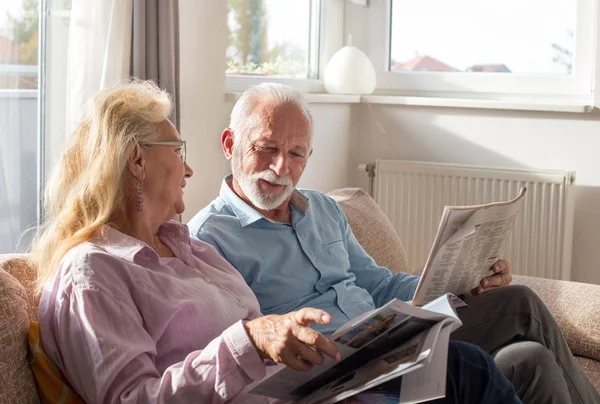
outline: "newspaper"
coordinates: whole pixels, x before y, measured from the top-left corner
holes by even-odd
[[[527,188],[522,187],[517,197],[509,201],[492,203],[483,205],[452,207],[446,206],[443,213],[435,240],[423,271],[412,302],[416,306],[421,306],[431,301],[444,293],[451,293],[457,295],[465,294],[478,285],[482,278],[489,275],[491,266],[502,257],[508,237],[522,204]]]
[[[280,365],[278,370],[259,382],[250,389],[251,393],[304,404],[313,403],[334,403],[380,385],[391,380],[398,389],[391,393],[401,403],[421,402],[445,396],[445,389],[448,341],[450,333],[462,325],[455,311],[456,296],[446,294],[420,309],[395,299],[382,307],[350,321],[329,337],[342,355],[340,363],[326,356],[324,363],[306,372],[302,372]]]

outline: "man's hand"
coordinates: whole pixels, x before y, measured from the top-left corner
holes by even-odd
[[[491,275],[483,278],[480,282],[479,286],[475,288],[471,291],[473,295],[478,295],[488,290],[508,285],[512,282],[512,276],[510,273],[510,266],[508,261],[504,260],[499,260],[489,269],[494,273]]]
[[[298,311],[289,313],[285,315],[267,315],[245,323],[246,331],[253,342],[260,356],[265,359],[269,359],[277,363],[283,363],[296,370],[309,371],[314,364],[322,364],[324,360],[322,352],[339,361],[341,356],[335,346],[321,334],[309,328],[310,323],[314,322],[325,325],[331,321],[331,316],[324,311],[312,308],[305,308]]]

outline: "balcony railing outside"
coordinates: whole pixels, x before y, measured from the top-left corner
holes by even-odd
[[[37,149],[38,91],[34,89],[29,90],[17,89],[0,89],[0,253],[7,253],[26,250],[29,237],[24,235],[24,231],[36,225],[37,217],[36,211],[37,205],[37,175],[38,153]],[[14,83],[23,78],[28,79],[37,76],[37,66],[19,66],[1,65],[0,70],[0,80],[7,84]]]

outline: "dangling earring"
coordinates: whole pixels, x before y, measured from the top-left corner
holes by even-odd
[[[137,194],[138,192],[138,196],[137,200],[138,204],[137,208],[138,212],[142,212],[143,208],[142,207],[143,198],[142,196],[143,192],[141,182],[140,180],[138,184],[138,189]]]

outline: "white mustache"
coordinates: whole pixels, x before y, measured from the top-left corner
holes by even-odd
[[[292,179],[287,176],[279,176],[274,173],[270,170],[266,170],[261,172],[250,175],[253,180],[261,179],[275,184],[282,185],[290,187],[292,186]]]

